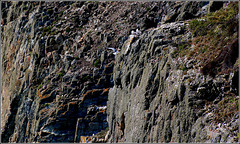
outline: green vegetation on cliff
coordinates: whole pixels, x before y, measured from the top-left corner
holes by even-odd
[[[203,68],[201,70],[203,74],[208,74],[212,76],[223,73],[229,73],[239,68],[238,66],[234,65],[238,57],[238,48],[239,46],[237,41],[238,39],[238,27],[239,23],[238,16],[238,2],[234,2],[225,7],[220,9],[219,11],[213,12],[199,19],[195,19],[189,22],[189,26],[191,30],[195,36],[191,43],[187,49],[183,52],[186,53],[189,58],[187,59],[196,59],[203,62],[202,63]],[[194,46],[193,49],[190,46]]]

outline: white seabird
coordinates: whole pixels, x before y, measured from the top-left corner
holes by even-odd
[[[141,35],[141,31],[137,29],[136,28],[136,32],[135,33],[132,29],[131,34],[131,35],[140,36]]]
[[[137,35],[141,35],[142,34],[140,30],[136,29],[136,31]]]
[[[115,55],[120,52],[114,48],[109,47],[106,49],[109,49],[113,51],[114,53],[113,54]]]

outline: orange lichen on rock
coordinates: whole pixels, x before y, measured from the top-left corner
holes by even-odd
[[[97,91],[95,88],[93,91],[92,89],[92,93],[93,93]]]
[[[94,90],[89,90],[83,95],[84,97],[90,94],[94,94],[92,93],[96,92],[95,88]]]
[[[109,88],[105,88],[107,89],[104,89],[104,93],[105,92],[109,91]]]
[[[99,111],[99,113],[103,113],[107,111],[106,110],[103,110]]]
[[[66,111],[61,114],[62,116],[66,114],[68,112]]]
[[[80,143],[88,143],[92,141],[91,137],[89,136],[80,136]]]
[[[78,102],[70,102],[69,105],[74,105]]]
[[[48,97],[48,96],[49,95],[45,95],[40,98],[44,99]]]
[[[42,96],[41,91],[40,93],[40,89],[38,89],[38,95],[40,99]]]

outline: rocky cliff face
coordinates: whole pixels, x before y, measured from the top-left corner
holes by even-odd
[[[82,141],[103,142],[230,142],[237,141],[238,119],[238,56],[236,52],[238,48],[238,17],[235,3],[210,2],[2,2],[1,69],[1,116],[2,142],[78,142]],[[111,50],[107,50],[106,47],[112,47],[121,50],[115,57]],[[208,17],[196,20],[191,20],[205,15],[211,13]],[[215,41],[207,35],[216,34]],[[224,42],[213,48],[211,47],[219,41]]]
[[[236,30],[230,32],[234,35],[227,45],[219,51],[215,51],[217,56],[210,60],[205,55],[212,56],[211,51],[202,49],[209,43],[205,39],[209,38],[210,31],[206,31],[207,34],[200,36],[206,43],[201,43],[200,48],[195,43],[200,34],[192,33],[190,28],[194,28],[193,23],[185,21],[162,24],[158,27],[146,31],[140,35],[133,35],[133,41],[131,35],[122,48],[121,52],[116,58],[114,70],[114,87],[110,89],[109,93],[108,110],[108,118],[110,133],[110,142],[203,142],[234,142],[238,140],[238,98],[238,56],[234,56],[230,49],[221,57],[227,47],[230,48],[238,54],[238,40]],[[214,73],[214,67],[209,67],[210,63],[218,61],[222,66],[218,69],[219,73]],[[212,20],[210,15],[198,20],[207,23]],[[231,59],[235,60],[229,65],[225,63]],[[226,66],[231,69],[227,72],[221,73],[225,70]],[[214,16],[220,15],[221,12],[215,12]],[[238,17],[234,14],[233,19],[237,21]],[[224,11],[230,11],[231,8],[225,8]],[[221,31],[227,31],[227,28],[222,28]],[[228,60],[227,52],[231,55]],[[222,40],[220,36],[218,40]],[[206,67],[208,68],[204,74]],[[214,26],[210,28],[214,29]]]

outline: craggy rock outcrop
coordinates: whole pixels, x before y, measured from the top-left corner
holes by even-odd
[[[234,142],[238,141],[238,125],[239,121],[238,106],[239,93],[238,74],[238,55],[235,59],[232,53],[227,61],[234,59],[232,63],[228,66],[234,69],[228,73],[216,74],[214,77],[210,75],[201,73],[201,65],[205,64],[204,61],[186,57],[188,56],[176,56],[176,52],[181,50],[183,44],[188,43],[194,38],[189,28],[189,23],[185,21],[181,21],[163,24],[158,27],[146,31],[141,35],[133,35],[134,39],[131,41],[132,36],[126,41],[116,58],[114,70],[114,87],[110,89],[108,100],[108,120],[110,133],[109,136],[109,142],[149,142],[153,143],[160,142]],[[237,38],[225,47],[222,52],[226,49],[232,47],[237,54],[239,46]],[[225,60],[221,61],[221,57],[222,53],[214,59],[223,65]],[[193,51],[198,47],[189,43],[189,50]],[[230,115],[224,117],[227,112]],[[224,109],[230,108],[228,112]]]
[[[237,72],[217,76],[213,78],[204,75],[199,72],[201,63],[185,59],[175,57],[175,51],[182,43],[192,39],[193,34],[188,30],[187,20],[205,15],[220,8],[227,3],[221,2],[92,2],[84,2],[2,2],[2,12],[1,75],[1,116],[2,142],[81,142],[85,141],[100,142],[109,142],[132,141],[136,142],[179,141],[230,141],[235,136],[237,115],[231,116],[231,125],[226,128],[224,124],[214,125],[211,120],[212,103],[217,104],[223,100],[228,103],[231,99],[223,99],[228,91],[235,101],[238,82],[234,79],[238,77]],[[223,59],[227,66],[233,66],[239,57],[230,60],[229,55]],[[107,50],[106,47],[120,48],[120,52],[115,57],[111,50]],[[210,133],[210,128],[215,130],[213,138],[207,138],[205,133]],[[224,52],[233,53],[236,43],[228,46],[229,50]],[[226,135],[231,127],[231,135]],[[199,131],[200,126],[203,132]],[[183,71],[178,69],[188,69]]]

